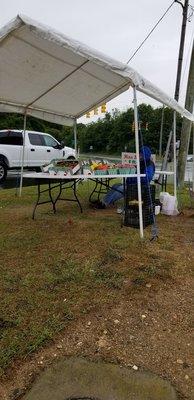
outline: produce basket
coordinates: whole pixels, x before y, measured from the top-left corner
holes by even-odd
[[[42,167],[42,171],[45,172],[49,172],[50,175],[57,175],[62,177],[68,175],[76,174],[80,169],[80,165],[78,161],[76,160],[71,160],[57,159],[53,159],[48,165],[45,165]]]
[[[62,169],[64,170],[60,169],[57,169],[57,176],[59,177],[68,176],[72,175],[72,170],[70,169]]]
[[[97,175],[106,175],[107,174],[107,170],[103,169],[104,170],[94,170],[94,174]]]
[[[130,168],[119,168],[119,174],[132,174],[133,173],[132,170],[134,169]]]
[[[53,168],[53,164],[49,163],[51,164],[45,164],[41,166],[41,171],[47,173],[50,171],[48,170]]]
[[[132,168],[131,169],[131,174],[136,174],[137,172],[136,168],[134,167]]]
[[[109,168],[107,171],[109,175],[112,175],[119,174],[119,169],[117,168]]]
[[[56,159],[51,161],[54,165],[57,171],[64,171],[68,172],[72,174],[74,174],[79,171],[80,167],[80,165],[78,161],[76,160],[70,160]]]
[[[94,172],[90,169],[90,166],[88,165],[83,165],[82,169],[83,175],[87,175],[85,176],[90,175]]]
[[[58,175],[57,174],[57,172],[54,167],[51,167],[48,169],[49,175],[54,176]]]

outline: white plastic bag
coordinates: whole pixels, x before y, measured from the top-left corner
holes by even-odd
[[[162,208],[161,213],[167,215],[175,216],[179,214],[177,207],[177,200],[175,196],[173,196],[166,192],[161,192],[160,195],[160,201],[162,204]]]
[[[160,214],[161,208],[161,206],[160,205],[156,205],[155,208],[155,215],[156,215]]]

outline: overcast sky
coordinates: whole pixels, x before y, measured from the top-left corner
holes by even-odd
[[[38,21],[46,24],[105,53],[122,62],[127,61],[167,8],[171,4],[172,0],[100,0],[96,1],[86,0],[0,0],[1,9],[0,14],[0,23],[1,27],[18,14],[22,13]],[[179,4],[175,3],[170,10],[167,15],[131,62],[130,65],[145,77],[162,89],[173,98],[174,93],[182,18],[182,8]],[[183,70],[180,95],[180,103],[184,104],[185,93],[192,42],[194,34],[194,18],[187,25]],[[124,110],[129,106],[132,100],[131,95],[127,92],[112,101],[107,105],[108,112],[115,107]],[[143,101],[155,105],[159,104],[139,93],[138,102]],[[194,7],[194,0],[190,2]]]

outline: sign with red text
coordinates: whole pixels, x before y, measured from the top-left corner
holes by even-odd
[[[122,164],[131,164],[132,166],[136,166],[137,164],[137,158],[136,153],[122,152]],[[156,161],[156,156],[157,155],[153,154],[151,155],[151,159],[154,163],[155,165]]]
[[[131,169],[133,167],[136,167],[137,163],[137,158],[136,153],[122,152],[122,164],[125,165],[130,165]]]

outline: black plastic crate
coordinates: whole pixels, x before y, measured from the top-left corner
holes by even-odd
[[[138,190],[137,185],[127,185],[126,190],[125,201],[124,226],[130,226],[135,228],[139,228],[139,217],[138,194]],[[142,185],[141,189],[142,199],[142,206],[143,226],[144,228],[149,225],[153,224],[154,220],[154,215],[153,217],[154,212],[155,200],[155,185],[146,186]]]
[[[134,206],[127,209],[124,214],[124,225],[136,228],[139,228],[139,210],[138,205],[136,206]],[[144,228],[149,225],[153,224],[154,220],[152,211],[147,209],[142,209],[143,222],[143,226]]]
[[[141,193],[143,204],[146,205],[150,204],[150,202],[154,203],[155,201],[155,185],[151,184],[152,185],[142,185],[141,188]],[[132,184],[134,185],[126,185],[126,207],[130,201],[137,200],[138,202],[138,189],[137,184]],[[150,194],[151,196],[151,201],[150,198]]]

